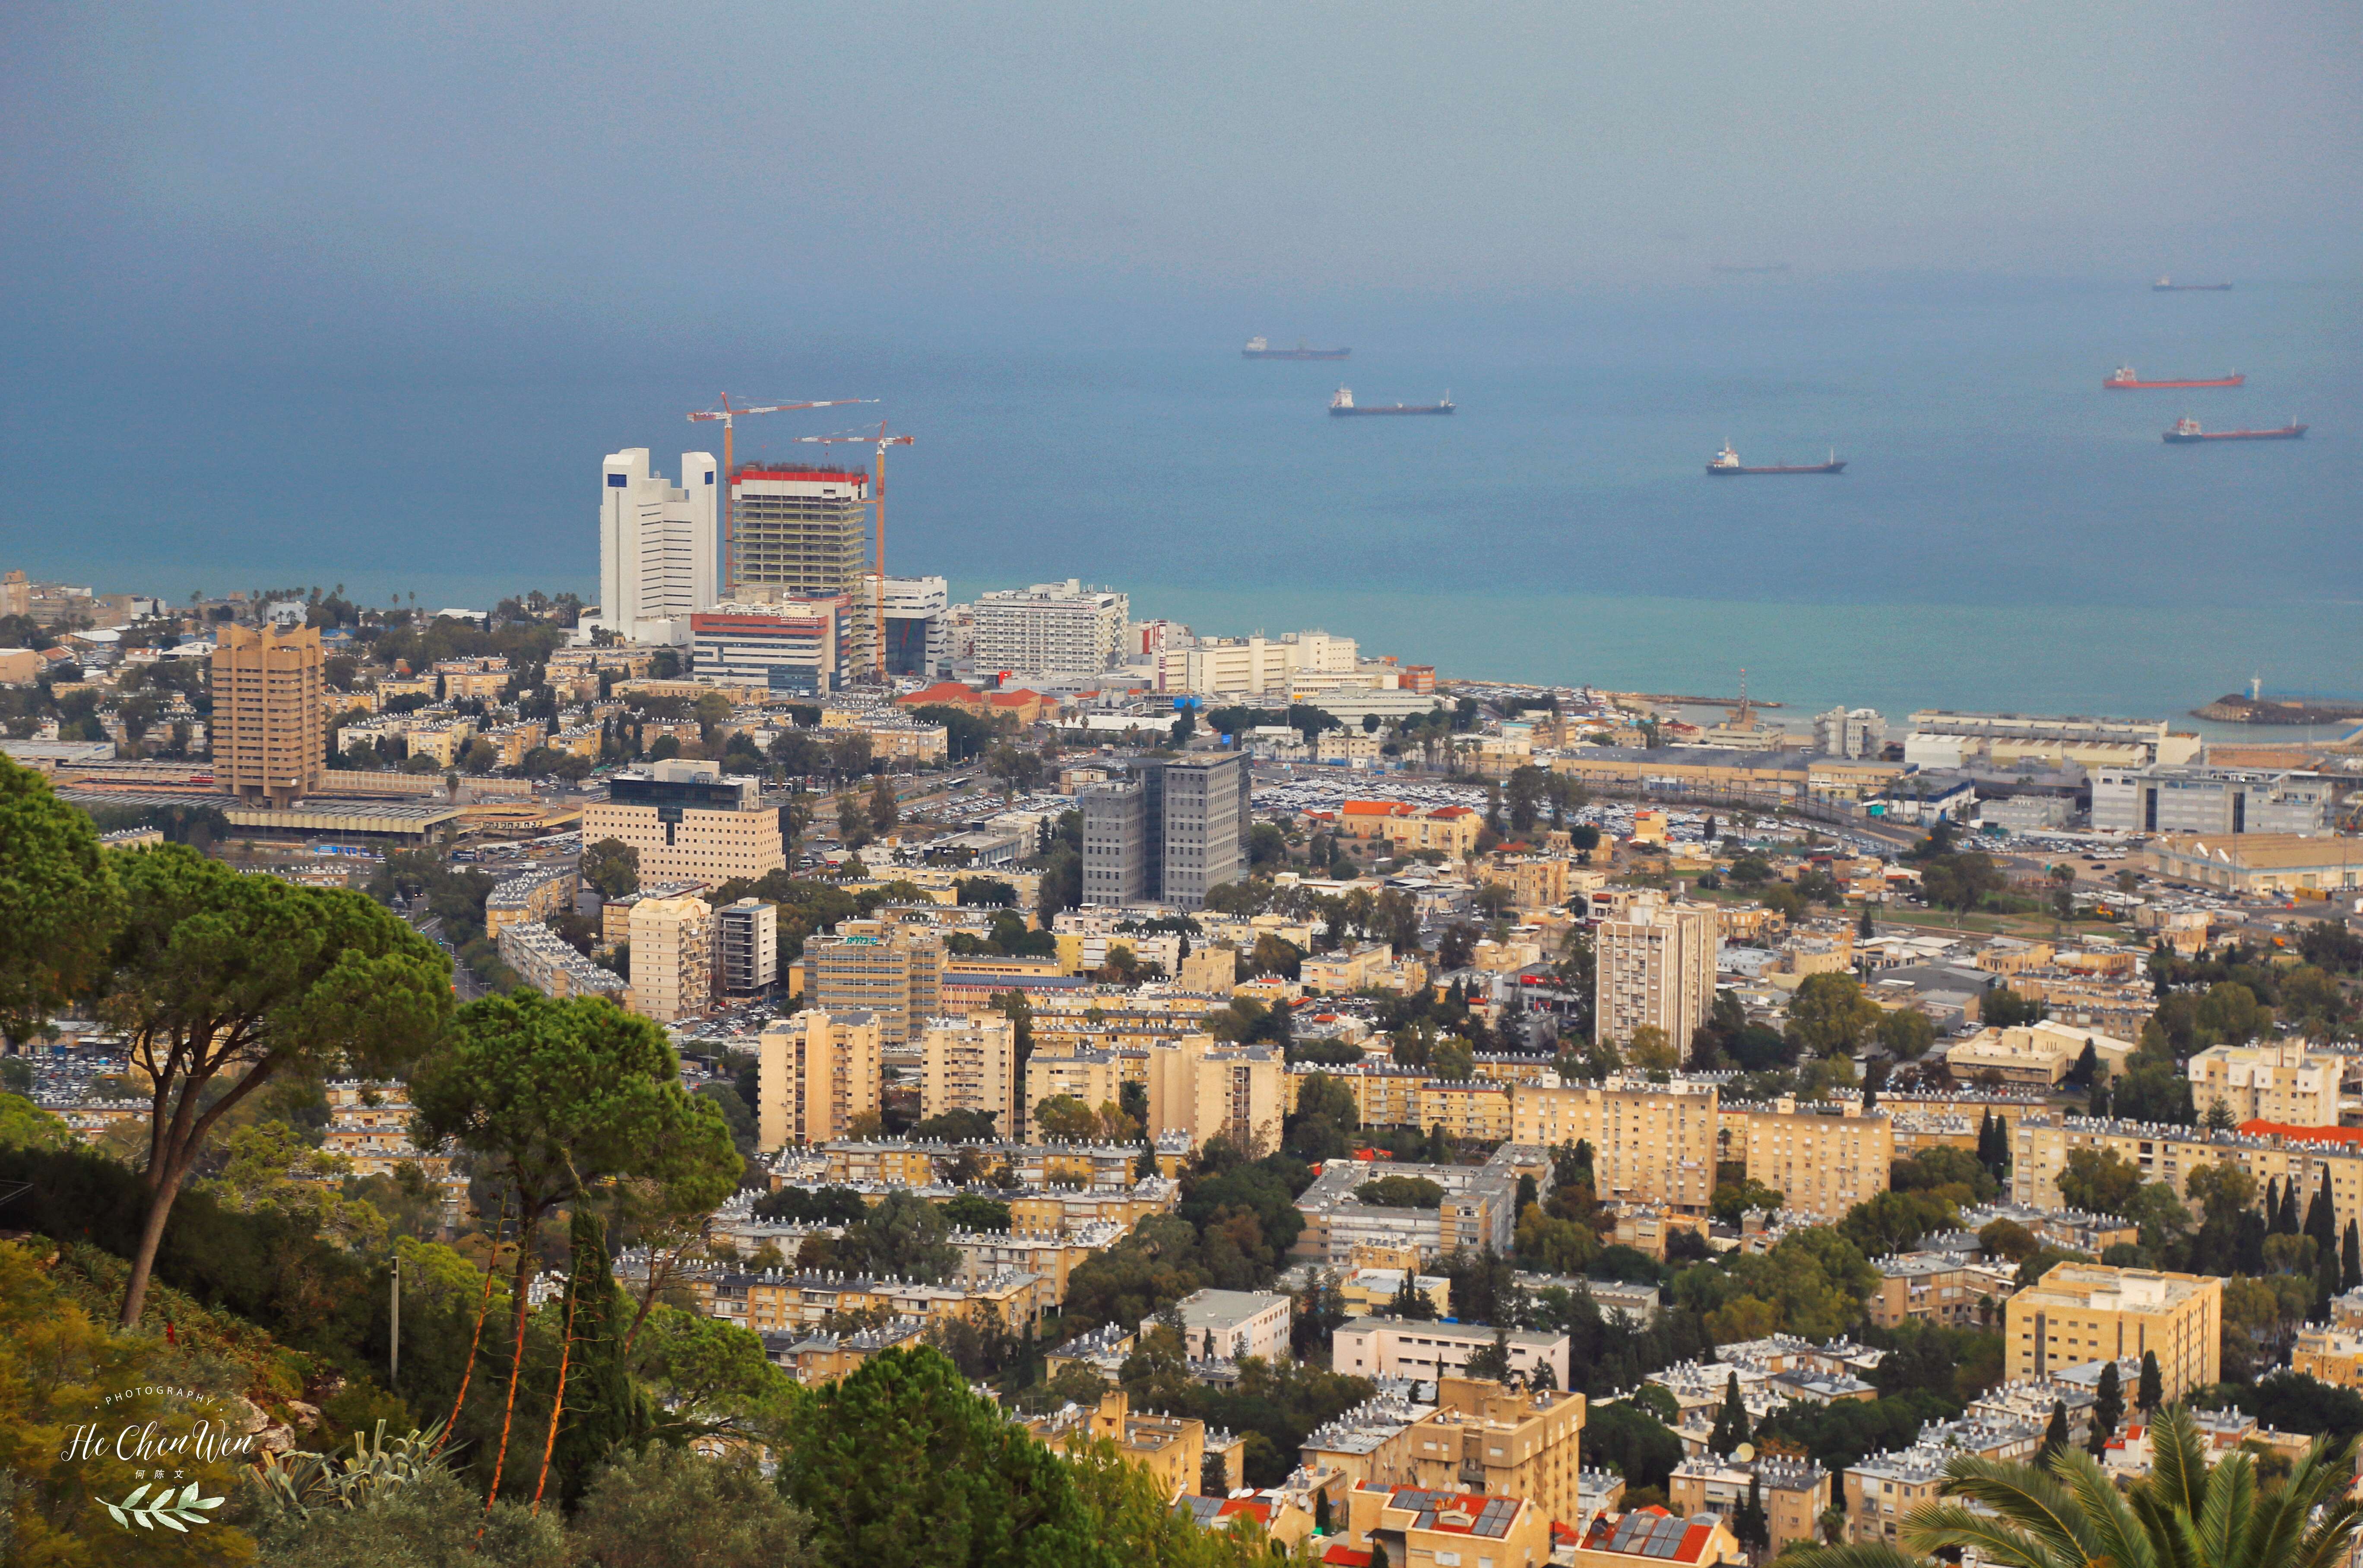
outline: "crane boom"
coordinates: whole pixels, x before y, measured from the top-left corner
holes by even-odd
[[[798,442],[812,444],[863,443],[875,447],[876,473],[873,487],[873,500],[876,506],[873,634],[876,649],[876,671],[882,685],[889,679],[884,607],[885,572],[885,453],[888,446],[913,446],[915,438],[910,435],[888,436],[885,421],[882,420],[875,433],[843,433],[830,436],[797,437]]]
[[[787,402],[767,405],[733,407],[727,392],[720,397],[721,408],[688,413],[689,422],[720,422],[724,427],[724,493],[722,497],[723,552],[722,587],[726,597],[735,597],[737,587],[735,555],[735,531],[730,486],[735,475],[735,418],[742,415],[875,403],[875,399],[849,399]]]

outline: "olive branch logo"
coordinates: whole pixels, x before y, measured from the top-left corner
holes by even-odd
[[[186,1534],[187,1526],[212,1523],[202,1511],[218,1508],[226,1499],[199,1497],[200,1484],[193,1481],[176,1496],[169,1485],[157,1493],[155,1497],[141,1506],[151,1486],[144,1484],[118,1504],[99,1500],[117,1525],[151,1529],[159,1525]]]

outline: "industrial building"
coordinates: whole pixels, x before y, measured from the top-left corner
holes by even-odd
[[[2214,834],[2263,834],[2316,836],[2330,833],[2336,790],[2332,778],[2310,773],[2197,767],[2160,767],[2138,768],[2099,768],[2091,774],[2091,825],[2096,831]]]

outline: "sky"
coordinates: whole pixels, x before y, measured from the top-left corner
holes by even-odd
[[[691,330],[760,307],[960,316],[1081,294],[1116,301],[1179,291],[1441,294],[1634,286],[1716,265],[1785,261],[1804,270],[2065,271],[2193,262],[2302,275],[2351,270],[2363,214],[2363,37],[2353,4],[1933,4],[1071,5],[154,5],[8,6],[5,28],[6,226],[13,334],[160,332],[173,343],[253,333],[261,317],[330,330],[513,312],[626,315],[655,331]]]
[[[1790,265],[1797,281],[1922,279],[2129,289],[2159,270],[2317,290],[2324,344],[2352,342],[2363,217],[2363,39],[2354,2],[1752,3],[815,6],[807,4],[71,4],[26,0],[0,9],[0,561],[117,589],[255,586],[275,569],[386,585],[429,565],[450,594],[491,595],[519,574],[588,587],[581,480],[610,448],[682,449],[680,414],[714,395],[838,395],[928,384],[937,402],[904,401],[943,450],[964,410],[993,402],[1003,474],[1071,458],[1068,414],[1028,430],[1026,380],[1056,356],[1061,397],[1088,401],[1101,350],[1149,343],[1199,356],[1257,331],[1445,348],[1393,393],[1482,392],[1444,368],[1454,345],[1513,342],[1530,315],[1632,300],[1634,322],[1678,320],[1717,266]],[[926,475],[946,535],[986,473],[941,462]],[[938,569],[1031,580],[1089,563],[982,558],[969,548]],[[483,589],[454,582],[481,543]]]

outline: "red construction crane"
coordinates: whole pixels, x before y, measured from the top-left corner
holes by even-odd
[[[723,533],[722,592],[727,596],[736,593],[735,539],[729,488],[734,475],[734,432],[736,417],[781,412],[878,402],[873,399],[830,400],[785,403],[769,405],[732,407],[727,393],[722,395],[720,409],[693,412],[686,416],[692,422],[720,422],[724,427],[722,519]]]
[[[886,422],[882,420],[876,434],[851,433],[795,438],[800,442],[811,444],[862,443],[875,446],[876,469],[872,494],[876,508],[874,627],[877,655],[877,673],[882,684],[888,679],[888,659],[885,630],[884,594],[885,574],[884,467],[886,448],[893,445],[914,445],[915,437],[908,435],[888,436]]]

